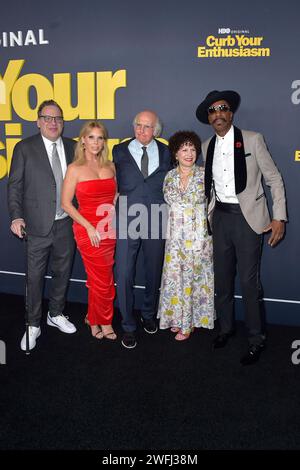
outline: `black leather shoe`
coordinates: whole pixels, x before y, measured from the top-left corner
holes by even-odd
[[[125,348],[132,349],[136,347],[137,343],[135,336],[136,335],[132,332],[126,332],[123,337],[121,343]]]
[[[216,349],[225,347],[229,339],[230,338],[235,335],[235,331],[233,330],[227,333],[220,333],[213,341],[213,348]]]
[[[255,363],[259,360],[261,352],[265,349],[265,343],[263,342],[259,344],[250,345],[247,353],[242,357],[240,361],[242,365],[247,366],[245,365],[250,365]]]
[[[155,321],[156,320],[150,319],[142,319],[143,327],[144,331],[150,334],[153,334],[157,332],[158,330],[157,325]]]

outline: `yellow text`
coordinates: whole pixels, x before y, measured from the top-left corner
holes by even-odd
[[[115,96],[116,92],[119,88],[126,87],[126,70],[108,71],[86,72],[77,72],[76,77],[77,90],[76,96],[72,96],[72,77],[70,73],[59,73],[53,74],[52,80],[40,74],[32,73],[20,76],[25,60],[21,59],[19,60],[10,60],[4,73],[0,77],[0,99],[0,120],[5,121],[12,121],[12,110],[22,119],[29,121],[35,121],[37,117],[37,109],[41,102],[49,99],[53,99],[59,103],[63,110],[65,120],[84,119],[114,119],[116,114],[115,109]],[[30,102],[30,91],[35,90],[36,99],[36,103],[33,107]],[[73,107],[72,102],[77,103]]]

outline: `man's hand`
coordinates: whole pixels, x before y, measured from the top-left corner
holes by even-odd
[[[272,247],[274,247],[283,237],[285,230],[285,222],[276,220],[273,219],[269,225],[262,231],[265,232],[272,231],[272,233],[269,239],[268,240],[268,244]]]
[[[14,234],[20,238],[22,238],[24,237],[25,227],[26,225],[23,219],[19,218],[21,219],[16,219],[12,221],[11,226],[11,230]],[[22,232],[22,227],[23,229],[24,232]]]

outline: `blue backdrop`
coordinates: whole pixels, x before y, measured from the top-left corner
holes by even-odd
[[[297,0],[279,4],[255,0],[250,3],[216,0],[212,3],[187,0],[180,5],[170,0],[145,2],[134,0],[127,2],[119,0],[93,2],[61,1],[54,0],[47,6],[36,0],[26,2],[16,0],[5,4],[1,10],[0,55],[0,206],[1,215],[0,244],[0,291],[21,294],[24,289],[24,264],[23,243],[10,233],[6,196],[7,177],[13,147],[17,141],[37,131],[35,120],[37,106],[43,99],[53,97],[61,103],[66,119],[64,135],[76,138],[83,121],[97,117],[102,120],[109,130],[110,146],[132,135],[132,119],[139,110],[150,108],[157,112],[164,123],[163,138],[167,138],[178,129],[193,129],[204,139],[211,135],[211,127],[200,124],[195,117],[195,109],[210,90],[234,89],[242,96],[241,106],[235,116],[235,122],[238,127],[262,132],[272,155],[284,178],[288,203],[289,220],[285,239],[274,250],[265,243],[261,269],[268,322],[300,324],[299,265],[299,235],[300,224],[298,212],[300,157],[299,113],[300,109],[299,26],[300,5]],[[84,283],[85,275],[80,258],[77,253],[70,286],[69,299],[85,302],[87,295]],[[143,261],[139,258],[136,285],[143,287]],[[136,306],[140,302],[142,288],[136,287]],[[237,315],[242,315],[241,301],[237,299]],[[240,295],[238,282],[235,294]]]

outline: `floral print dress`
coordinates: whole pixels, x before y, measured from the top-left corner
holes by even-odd
[[[165,200],[169,206],[168,230],[166,243],[158,312],[161,329],[176,327],[180,328],[183,334],[188,334],[195,327],[213,328],[215,316],[214,305],[213,255],[212,238],[207,232],[206,202],[204,190],[204,170],[200,166],[195,166],[185,191],[181,190],[179,173],[176,168],[168,172],[165,178],[163,187]]]

